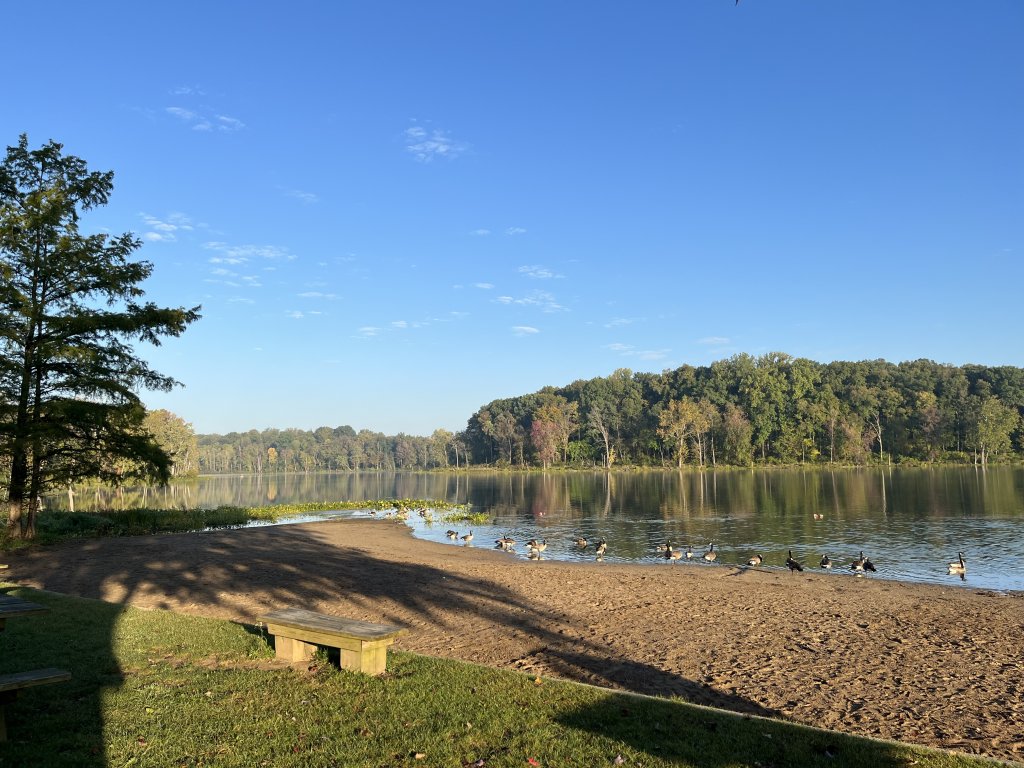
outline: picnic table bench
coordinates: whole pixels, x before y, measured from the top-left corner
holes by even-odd
[[[25,615],[46,613],[50,610],[45,606],[10,595],[0,595],[0,632],[4,631],[6,624],[6,618]]]
[[[270,612],[259,618],[274,637],[275,653],[277,658],[293,662],[309,660],[318,646],[340,649],[341,668],[379,676],[385,671],[387,649],[404,629],[397,626],[371,623],[323,614],[299,608],[287,608]]]
[[[63,670],[52,668],[45,668],[36,670],[0,675],[0,741],[7,741],[6,714],[6,705],[16,700],[21,691],[27,688],[47,684],[67,681],[71,679],[71,674]]]

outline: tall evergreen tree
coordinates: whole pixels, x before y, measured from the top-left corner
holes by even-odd
[[[142,301],[141,283],[152,274],[152,264],[130,259],[142,242],[129,233],[116,236],[80,233],[80,214],[107,203],[113,186],[113,172],[90,172],[82,159],[62,153],[62,145],[52,141],[32,151],[24,134],[16,146],[9,147],[0,168],[0,450],[8,460],[7,494],[8,528],[12,536],[33,538],[39,496],[49,487],[89,476],[118,482],[126,464],[141,469],[157,479],[167,480],[170,458],[142,427],[145,411],[137,393],[141,389],[168,390],[178,382],[155,371],[132,350],[132,341],[159,344],[162,336],[177,336],[199,317],[198,308],[163,308]]]

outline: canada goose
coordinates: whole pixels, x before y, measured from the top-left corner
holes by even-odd
[[[761,565],[763,561],[763,557],[759,554],[754,554],[747,562],[747,566],[757,566]]]
[[[962,575],[966,573],[966,564],[962,552],[958,552],[958,562],[950,562],[948,565],[948,573]]]
[[[597,542],[596,547],[596,553],[598,557],[602,557],[606,551],[607,547],[606,540],[602,539]]]
[[[791,571],[804,571],[802,564],[795,560],[792,555],[792,551],[790,550],[787,558],[786,565]]]
[[[851,570],[858,572],[864,572],[865,568],[865,560],[863,552],[861,550],[859,558],[855,559],[850,565]]]
[[[869,558],[864,558],[863,563],[863,567],[865,571],[876,572],[876,568]]]
[[[824,569],[832,569],[832,562],[827,555],[823,555],[820,562],[820,567]]]
[[[669,543],[669,545],[664,554],[665,559],[671,561],[676,561],[682,558],[684,555],[683,551],[678,549],[673,549]]]
[[[588,547],[588,542],[586,538],[580,537],[575,539],[573,543],[577,546],[584,549]]]
[[[692,548],[692,546],[688,546],[685,555],[686,559],[691,560],[693,559],[693,555],[694,555]]]
[[[703,559],[708,562],[713,562],[717,559],[717,554],[714,550],[714,544],[712,541],[709,546],[709,550],[703,554]]]
[[[461,540],[468,544],[473,540],[473,534],[472,529],[470,532],[461,536]]]
[[[528,553],[528,558],[532,560],[538,560],[542,559],[539,551],[531,548]]]
[[[454,539],[458,538],[458,532],[454,530],[450,529],[446,531],[446,536],[450,539]]]
[[[660,552],[665,552],[672,551],[672,541],[668,540],[665,544],[661,545],[657,545],[656,550]]]
[[[517,542],[506,534],[495,541],[496,547],[507,551],[513,549]]]
[[[813,516],[812,516],[814,520],[823,520],[824,518],[824,514],[818,513],[813,513]]]
[[[539,553],[545,551],[547,547],[546,539],[532,539],[527,543],[527,547],[531,550],[535,550]]]

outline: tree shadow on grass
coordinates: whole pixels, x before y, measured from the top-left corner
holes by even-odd
[[[868,740],[776,720],[769,720],[689,706],[675,702],[621,694],[612,694],[594,703],[557,718],[561,725],[591,733],[596,737],[627,745],[637,754],[625,756],[623,762],[631,765],[642,761],[644,755],[707,768],[753,764],[763,766],[802,766],[828,768],[857,768],[864,765],[901,767],[916,762],[911,748],[884,742]]]
[[[454,643],[485,627],[511,627],[518,643],[557,677],[642,693],[675,696],[744,713],[772,716],[778,714],[753,701],[724,693],[655,666],[618,657],[612,648],[584,637],[587,627],[530,603],[525,597],[491,579],[470,577],[429,565],[380,558],[356,546],[337,546],[318,537],[314,528],[293,526],[273,527],[121,539],[94,539],[8,554],[12,578],[55,592],[162,608],[209,607],[224,618],[255,621],[262,612],[291,605],[364,620],[397,624],[418,632],[446,636]],[[89,714],[73,721],[90,732],[76,736],[91,747],[104,740],[99,698],[104,686],[115,685],[119,671],[113,643],[118,607],[97,603],[90,621],[107,622],[106,646],[85,651],[74,646],[74,626],[53,633],[69,633],[48,652],[46,665],[67,667],[75,676],[75,692],[91,689],[91,700],[77,703]],[[350,525],[354,543],[374,524]],[[44,733],[33,726],[23,735],[34,742]],[[56,698],[62,694],[55,690],[42,695]]]
[[[25,689],[6,709],[8,741],[0,745],[0,766],[32,766],[40,768],[107,766],[101,699],[104,691],[119,687],[124,680],[111,643],[112,632],[123,607],[98,601],[61,601],[46,593],[7,587],[2,590],[50,608],[49,613],[9,619],[4,632],[0,633],[0,673],[5,674],[57,666],[72,673],[71,681]]]

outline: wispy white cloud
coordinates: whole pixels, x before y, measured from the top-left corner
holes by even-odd
[[[336,294],[317,291],[308,291],[297,294],[299,298],[307,298],[331,300],[337,298]]]
[[[521,235],[527,233],[527,230],[524,228],[516,226],[511,226],[513,227],[508,227],[505,231],[506,234],[512,236],[517,235]]]
[[[229,132],[238,131],[245,127],[245,124],[240,120],[236,118],[224,115],[216,115],[216,126],[218,130]]]
[[[307,205],[311,205],[319,202],[319,197],[314,193],[304,191],[295,189],[290,189],[285,191],[286,196],[297,200]]]
[[[379,327],[371,326],[363,326],[358,329],[358,335],[362,337],[368,338],[378,336],[381,330]]]
[[[547,279],[562,278],[563,275],[558,274],[545,267],[537,265],[531,265],[527,266],[520,266],[517,272],[533,279]]]
[[[409,327],[409,323],[404,320],[398,320],[391,323],[392,327],[400,329],[404,329]]]
[[[612,343],[604,346],[609,350],[618,353],[623,356],[632,357],[646,361],[664,360],[671,353],[671,349],[658,349],[638,350],[632,345],[621,343]]]
[[[506,295],[497,297],[494,301],[502,304],[535,307],[540,309],[544,312],[556,312],[567,311],[567,308],[559,304],[553,295],[545,291],[533,291],[526,296],[518,298]]]
[[[232,263],[242,263],[252,258],[259,258],[273,260],[281,260],[290,261],[295,259],[296,255],[291,253],[287,248],[270,245],[254,245],[250,244],[234,245],[217,241],[213,241],[202,244],[205,249],[215,251],[222,255],[214,258],[239,260]]]
[[[201,112],[177,106],[164,107],[165,113],[169,114],[186,124],[196,131],[209,131],[232,132],[238,131],[244,128],[245,124],[240,120],[231,116]]]
[[[242,303],[251,305],[256,303],[253,299],[245,297],[239,297],[231,297],[226,300],[230,303]]]
[[[492,283],[481,282],[476,284],[475,282],[474,287],[484,290],[490,290],[495,287]]]
[[[141,235],[146,242],[176,242],[176,232],[183,231],[190,231],[194,228],[188,216],[177,212],[170,213],[165,219],[161,219],[141,211],[139,215],[143,221],[147,230]]]
[[[286,311],[286,316],[295,319],[302,319],[304,316],[304,312],[296,310]]]
[[[512,331],[514,335],[520,337],[533,335],[539,333],[539,329],[531,326],[513,326]]]
[[[173,88],[168,92],[173,95],[196,96],[204,96],[206,95],[200,86],[181,85]]]
[[[472,231],[471,235],[472,234],[476,236],[487,236],[491,234],[491,230],[484,228],[479,228]]]
[[[707,345],[726,345],[731,343],[731,339],[727,337],[715,336],[703,337],[697,341],[698,344]]]
[[[612,328],[626,326],[640,321],[639,318],[615,318],[604,324],[604,328]]]
[[[438,129],[427,129],[420,125],[414,125],[405,130],[404,135],[406,151],[410,153],[420,162],[428,163],[438,158],[453,159],[464,153],[468,148],[467,144],[452,138],[449,133]]]

